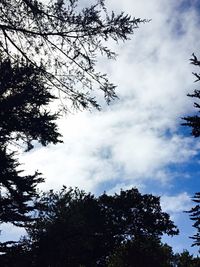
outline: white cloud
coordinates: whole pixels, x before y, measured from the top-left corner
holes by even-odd
[[[192,205],[191,197],[189,196],[187,192],[184,192],[177,195],[172,196],[166,195],[162,196],[161,199],[161,205],[163,210],[168,213],[171,213],[172,215],[181,213],[190,209]]]

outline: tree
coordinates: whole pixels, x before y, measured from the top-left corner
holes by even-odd
[[[185,119],[185,123],[182,123],[183,126],[188,126],[192,128],[192,135],[195,137],[199,137],[200,135],[200,117],[197,115],[191,115],[193,116],[188,116],[183,118],[184,121]],[[193,58],[190,59],[191,63],[192,64],[198,67],[200,67],[200,62],[197,57],[193,54]],[[200,90],[196,89],[193,94],[188,94],[189,97],[195,98],[199,99],[200,97]],[[199,82],[200,80],[200,74],[196,73],[193,73],[193,74],[196,78],[195,82]],[[194,104],[194,107],[199,109],[200,107],[200,103],[199,105],[196,101]]]
[[[200,246],[200,192],[197,193],[196,192],[193,198],[193,200],[196,204],[197,203],[195,207],[191,208],[190,212],[189,210],[188,212],[190,215],[190,219],[195,222],[194,223],[193,226],[196,228],[197,232],[193,237],[191,237],[194,241],[193,246]]]
[[[18,144],[28,151],[33,147],[32,141],[37,140],[43,145],[60,142],[58,130],[55,121],[59,115],[51,113],[48,109],[49,104],[55,97],[51,94],[47,85],[45,85],[42,72],[29,63],[26,63],[20,59],[13,64],[9,58],[4,58],[1,54],[0,61],[0,147],[0,223],[10,222],[18,226],[23,226],[24,222],[32,221],[30,212],[34,210],[32,199],[37,195],[36,190],[36,186],[43,180],[38,172],[32,175],[23,175],[15,151],[15,145]]]
[[[133,244],[144,243],[143,240],[155,240],[159,243],[162,234],[166,233],[170,235],[174,235],[178,233],[177,228],[170,219],[168,214],[162,212],[159,201],[159,198],[151,195],[141,195],[137,189],[133,189],[121,192],[113,196],[109,196],[105,193],[98,198],[77,189],[71,189],[67,190],[65,187],[59,192],[55,192],[51,191],[42,195],[37,202],[38,209],[37,220],[32,222],[32,226],[28,228],[28,239],[26,240],[30,245],[26,253],[32,253],[32,266],[88,266],[107,266],[108,258],[123,245],[128,246],[129,242],[133,242]]]
[[[125,41],[131,35],[141,22],[146,22],[144,20],[133,18],[123,13],[117,15],[113,12],[109,16],[103,0],[99,0],[94,4],[81,10],[78,5],[80,5],[79,0],[52,0],[47,4],[41,1],[35,0],[1,0],[0,5],[0,50],[10,58],[14,62],[18,56],[22,57],[25,61],[31,63],[35,68],[40,70],[47,84],[53,88],[57,88],[61,99],[65,98],[68,100],[61,103],[64,110],[71,111],[71,106],[82,109],[93,107],[99,109],[100,105],[96,100],[92,89],[100,89],[104,94],[105,98],[108,103],[116,97],[114,84],[110,83],[106,75],[100,73],[95,70],[95,65],[99,54],[104,55],[111,59],[116,57],[116,54],[107,47],[105,41],[112,39],[117,42],[120,40]]]
[[[198,203],[196,206],[189,211],[191,220],[195,221],[196,222],[192,225],[197,229],[197,234],[192,237],[191,238],[195,240],[193,244],[195,247],[195,245],[198,246],[200,245],[200,206]],[[200,135],[200,117],[197,115],[191,115],[193,116],[188,116],[183,118],[186,122],[181,125],[192,127],[192,135],[195,137],[199,137]],[[200,62],[197,57],[193,54],[193,58],[191,58],[191,63],[196,66],[199,67],[200,67]],[[195,89],[193,94],[188,94],[189,97],[193,97],[199,99],[200,99],[200,90]],[[193,200],[194,202],[199,203],[200,203],[200,192],[197,192],[194,197]],[[196,78],[195,82],[199,82],[200,80],[200,74],[198,73],[193,73]],[[200,108],[200,104],[196,102],[194,103],[194,107],[198,109]]]

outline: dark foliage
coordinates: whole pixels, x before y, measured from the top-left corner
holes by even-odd
[[[197,233],[192,237],[190,238],[194,239],[193,247],[194,246],[199,246],[200,244],[200,196],[200,192],[197,192],[194,197],[193,200],[193,201],[197,203],[197,205],[189,211],[191,220],[195,221],[193,225],[197,230]],[[181,125],[192,127],[192,135],[195,137],[199,137],[200,135],[200,118],[198,114],[196,115],[188,116],[183,118],[186,122]],[[191,58],[191,63],[196,66],[199,67],[200,67],[200,62],[197,57],[193,54],[193,58]],[[197,99],[198,101],[200,98],[200,90],[198,90],[196,89],[193,94],[188,94],[189,97],[193,97]],[[200,73],[193,73],[196,79],[195,82],[199,82],[200,80]],[[194,105],[194,107],[198,109],[198,113],[199,113],[200,105],[199,103],[195,102]]]
[[[191,237],[194,241],[193,246],[200,246],[200,192],[196,193],[195,192],[195,197],[194,195],[193,200],[196,204],[196,206],[195,206],[189,211],[188,212],[190,215],[190,219],[195,222],[194,223],[193,225],[196,229],[197,233],[192,237]]]
[[[170,219],[168,214],[162,212],[160,207],[159,198],[151,195],[141,195],[137,189],[133,189],[121,192],[112,196],[104,194],[97,198],[92,195],[78,190],[67,189],[64,187],[61,192],[55,193],[53,191],[43,194],[37,202],[38,210],[37,219],[28,230],[28,238],[25,243],[30,245],[23,251],[24,255],[32,253],[32,262],[30,266],[85,266],[89,267],[98,266],[107,266],[109,257],[118,249],[123,245],[135,244],[147,240],[156,240],[159,244],[161,235],[165,233],[173,236],[179,232],[176,227]],[[6,259],[6,257],[2,257],[2,261]],[[8,253],[8,258],[12,255]],[[23,247],[23,241],[20,245]],[[26,261],[26,256],[23,257]]]
[[[174,255],[174,261],[173,259],[174,265],[174,266],[179,267],[199,267],[200,265],[200,259],[199,257],[195,257],[192,255],[186,250],[185,249],[182,253],[178,253]]]
[[[128,243],[123,244],[116,250],[114,252],[111,256],[108,261],[108,267],[164,267],[174,267],[173,262],[174,264],[174,257],[173,253],[172,248],[165,244],[163,244],[157,239],[153,238],[139,237],[141,238],[131,241],[126,242]]]
[[[38,183],[42,181],[42,179],[38,173],[31,175],[24,176],[20,175],[20,171],[17,171],[16,168],[19,164],[16,159],[13,158],[11,154],[7,154],[5,148],[4,150],[0,149],[0,160],[1,164],[0,169],[0,181],[1,185],[0,192],[0,223],[10,222],[14,224],[19,226],[23,225],[23,223],[31,220],[31,216],[27,214],[34,209],[33,204],[29,203],[36,194],[36,187]]]
[[[199,137],[200,135],[200,118],[198,114],[196,115],[188,116],[183,118],[185,121],[185,123],[182,123],[182,125],[191,127],[192,129],[192,135],[195,137]],[[197,57],[193,54],[193,58],[191,58],[191,64],[196,65],[194,66],[200,67],[200,62]],[[193,94],[188,94],[189,97],[196,98],[198,101],[200,98],[200,90],[196,89]],[[200,80],[200,74],[196,73],[193,73],[196,79],[195,82],[199,82]],[[194,107],[198,109],[200,108],[200,104],[196,102],[194,103]],[[199,109],[198,112],[199,114]]]
[[[9,241],[11,242],[6,242],[1,245],[0,264],[1,267],[22,267],[35,266],[40,267],[38,266],[33,264],[34,258],[33,260],[33,255],[30,250],[30,246],[24,238],[20,243]]]
[[[0,61],[0,74],[1,72],[0,81],[0,137],[1,147],[6,144],[13,144],[21,139],[27,146],[27,150],[32,148],[31,140],[38,140],[42,145],[46,145],[51,142],[56,144],[60,135],[57,130],[57,125],[53,122],[58,118],[58,114],[52,114],[48,111],[50,102],[56,98],[50,93],[48,86],[45,85],[45,81],[42,74],[43,70],[39,70],[29,63],[25,63],[23,60],[19,60],[15,63],[12,63],[8,58]]]
[[[96,71],[95,66],[98,55],[103,55],[109,58],[115,58],[115,53],[110,50],[105,44],[107,40],[111,39],[117,42],[120,40],[125,41],[131,35],[141,22],[146,22],[140,19],[132,18],[128,15],[123,13],[117,15],[113,12],[109,15],[107,11],[103,0],[99,0],[94,4],[81,10],[79,0],[52,0],[47,4],[41,1],[35,0],[0,0],[0,50],[12,60],[19,56],[30,63],[37,69],[44,65],[42,73],[43,77],[50,86],[59,90],[61,100],[67,97],[67,101],[62,102],[63,108],[68,111],[72,107],[83,109],[93,107],[99,109],[100,107],[92,93],[93,89],[100,89],[104,94],[105,98],[108,103],[116,97],[114,84],[110,83],[106,75]]]
[[[55,97],[50,93],[48,88],[45,84],[41,71],[33,66],[29,63],[25,63],[22,59],[12,63],[8,58],[4,58],[1,54],[0,63],[0,151],[0,223],[9,222],[22,227],[24,223],[32,220],[30,214],[35,208],[32,202],[33,198],[37,196],[36,187],[43,180],[38,172],[32,175],[23,175],[16,154],[16,144],[26,150],[30,150],[33,146],[32,141],[34,140],[38,141],[43,145],[60,142],[57,127],[54,121],[57,119],[58,115],[50,112],[47,108],[50,103]]]

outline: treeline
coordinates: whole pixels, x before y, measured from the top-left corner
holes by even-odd
[[[139,267],[200,267],[200,258],[191,256],[188,251],[178,254],[174,254],[171,247],[161,242],[161,238],[163,234],[167,234],[171,236],[178,234],[178,229],[170,219],[169,215],[161,210],[160,202],[160,198],[149,194],[142,195],[137,189],[123,190],[118,194],[112,195],[103,194],[98,197],[80,190],[63,187],[62,191],[56,192],[52,190],[46,193],[42,193],[35,201],[37,208],[37,212],[33,221],[26,224],[27,236],[23,238],[16,244],[12,244],[10,249],[7,243],[4,248],[6,253],[0,256],[0,266],[5,267],[24,266],[62,267],[66,266],[75,267],[93,267],[97,266],[108,267],[130,267],[134,266]]]

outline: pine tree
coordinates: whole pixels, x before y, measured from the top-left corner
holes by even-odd
[[[194,223],[193,226],[195,227],[197,231],[195,235],[191,237],[194,240],[193,245],[194,246],[200,246],[200,192],[199,192],[195,193],[195,194],[193,198],[193,200],[196,204],[196,206],[195,206],[189,211],[190,217],[191,220],[195,222]]]

